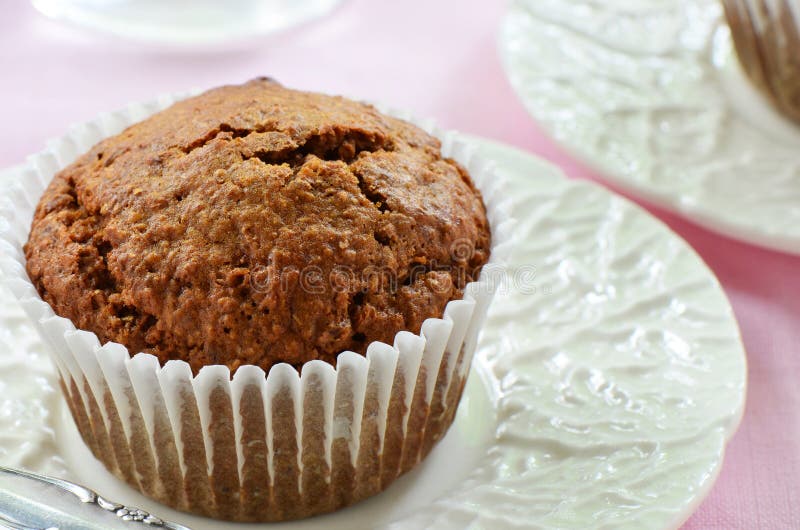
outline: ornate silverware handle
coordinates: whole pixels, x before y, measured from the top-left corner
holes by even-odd
[[[112,513],[121,521],[131,523],[132,527],[141,526],[169,530],[190,530],[189,528],[179,524],[165,521],[156,516],[138,508],[126,506],[106,499],[95,492],[83,486],[61,479],[46,476],[17,469],[0,466],[0,475],[31,480],[47,487],[53,487],[69,494],[81,503],[95,507],[102,513]],[[58,525],[54,524],[48,527],[34,526],[23,522],[11,511],[0,503],[0,529],[7,528],[13,530],[44,530],[59,529]],[[41,499],[34,499],[45,503],[48,501]],[[46,495],[46,489],[42,492]]]

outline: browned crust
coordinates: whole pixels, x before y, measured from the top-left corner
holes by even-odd
[[[441,316],[447,302],[462,295],[462,290],[488,259],[490,236],[482,200],[465,170],[453,161],[441,158],[439,141],[408,123],[382,115],[372,107],[340,98],[294,91],[262,78],[241,85],[221,87],[181,102],[105,140],[55,176],[38,204],[25,250],[28,274],[44,300],[79,328],[95,332],[102,341],[117,341],[133,352],[146,351],[164,360],[187,360],[196,374],[201,366],[254,364],[266,369],[281,361],[298,367],[313,358],[335,363],[335,356],[346,349],[362,353],[371,341],[391,342],[398,330],[418,331],[425,318]]]

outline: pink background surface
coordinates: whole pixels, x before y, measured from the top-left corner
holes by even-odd
[[[407,109],[419,116],[433,117],[444,126],[506,142],[555,162],[572,178],[599,180],[598,174],[572,159],[537,128],[508,84],[497,55],[497,33],[504,9],[503,3],[480,0],[395,1],[351,0],[330,17],[256,42],[241,51],[195,54],[141,50],[132,44],[88,33],[44,19],[22,0],[3,0],[0,22],[0,167],[21,163],[26,155],[42,149],[46,139],[62,134],[70,124],[157,94],[242,81],[258,75],[270,75],[288,86],[356,96]],[[685,529],[800,529],[800,274],[800,258],[764,250],[716,235],[655,207],[646,207],[687,240],[715,271],[731,300],[740,324],[749,360],[748,402],[742,426],[731,442],[720,479],[705,502],[686,524]]]

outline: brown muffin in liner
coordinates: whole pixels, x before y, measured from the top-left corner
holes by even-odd
[[[48,151],[30,158],[24,180],[11,190],[7,204],[0,206],[0,262],[6,285],[13,291],[49,346],[60,376],[61,387],[78,430],[93,454],[115,475],[144,494],[179,510],[232,521],[285,521],[332,511],[377,494],[424,458],[453,422],[483,321],[499,274],[511,248],[511,209],[490,166],[472,156],[470,149],[453,134],[436,130],[429,124],[419,125],[442,140],[442,153],[463,163],[483,195],[492,232],[492,253],[478,280],[466,286],[463,299],[449,302],[442,318],[426,320],[419,335],[400,331],[392,344],[371,343],[365,356],[346,351],[338,356],[336,368],[322,361],[309,361],[298,370],[286,364],[276,365],[267,373],[255,366],[240,366],[232,376],[226,366],[205,366],[194,378],[188,363],[172,360],[161,367],[154,356],[142,353],[132,356],[124,346],[114,343],[100,344],[95,334],[77,329],[69,320],[56,316],[48,304],[42,301],[25,272],[23,250],[35,205],[53,175],[96,142],[170,105],[180,97],[162,97],[154,103],[134,105],[73,129],[68,135],[50,143]]]

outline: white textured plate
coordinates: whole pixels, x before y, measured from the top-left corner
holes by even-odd
[[[340,512],[301,522],[246,528],[327,529],[507,529],[558,528],[669,529],[679,527],[707,493],[720,469],[725,445],[738,424],[745,403],[746,361],[733,313],[714,276],[685,242],[636,206],[594,185],[566,180],[556,168],[511,148],[476,139],[481,154],[496,161],[513,194],[521,238],[512,266],[490,312],[458,419],[444,440],[421,466],[379,496]],[[243,527],[176,513],[144,498],[110,476],[84,449],[55,389],[54,373],[16,303],[5,292],[0,303],[0,339],[9,346],[0,357],[0,463],[54,473],[85,483],[114,500],[136,505],[201,530]]]
[[[556,140],[619,185],[659,205],[676,211],[708,228],[761,246],[800,254],[800,129],[774,112],[740,72],[719,0],[513,0],[503,26],[500,46],[507,73],[531,114]]]

